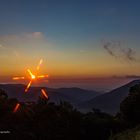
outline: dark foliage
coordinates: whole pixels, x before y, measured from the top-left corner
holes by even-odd
[[[136,125],[140,123],[140,85],[138,84],[130,88],[130,92],[127,98],[123,100],[121,104],[120,105],[120,110],[122,119],[127,122],[131,125],[134,126],[132,125]]]
[[[116,133],[120,131],[120,122],[117,120],[112,116],[102,112],[101,111],[97,109],[93,109],[93,112],[90,112],[86,114],[83,114],[75,109],[70,104],[66,102],[62,102],[58,105],[51,103],[40,97],[38,101],[38,103],[20,103],[21,105],[18,111],[15,113],[12,112],[14,108],[18,101],[15,99],[9,99],[4,91],[0,90],[0,131],[10,131],[10,133],[8,134],[0,134],[0,136],[6,137],[5,139],[23,140],[27,139],[34,140],[83,140],[87,139],[102,140],[107,140],[109,136],[113,133]]]

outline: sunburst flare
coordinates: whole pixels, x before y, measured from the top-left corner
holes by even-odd
[[[42,63],[43,63],[43,59],[40,59],[40,60],[36,68],[37,72],[36,70],[36,74],[35,74],[29,69],[27,69],[27,73],[28,72],[30,76],[30,80],[25,89],[25,92],[28,92],[29,88],[30,88],[33,81],[39,79],[48,78],[48,75],[38,75],[38,72],[40,68]],[[20,80],[25,79],[25,77],[13,77],[13,80]]]
[[[13,113],[16,113],[18,110],[20,106],[20,105],[21,104],[17,103],[13,111]]]

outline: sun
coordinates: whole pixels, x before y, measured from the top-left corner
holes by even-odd
[[[32,73],[33,72],[29,69],[27,69],[28,74],[29,72],[30,78],[27,78],[29,79],[29,83],[27,85],[25,89],[25,93],[27,93],[29,89],[30,88],[33,81],[36,80],[45,78],[49,78],[48,77],[47,73],[46,75],[38,75],[38,72],[43,61],[42,59],[41,59],[38,64],[36,69],[36,71],[37,69],[36,74]],[[45,89],[42,88],[41,91],[42,96],[47,100],[49,99],[47,98],[49,98],[47,93]],[[19,109],[21,105],[19,104],[21,103],[17,103],[13,111],[13,113],[16,113]],[[26,79],[25,77],[13,77],[13,81],[14,80]]]
[[[30,70],[30,69],[27,70],[31,77],[31,79],[35,79],[37,77],[33,74],[32,73]]]
[[[36,68],[36,74],[35,74],[29,69],[27,69],[28,74],[29,72],[30,78],[27,79],[29,79],[29,83],[27,85],[25,89],[25,92],[29,92],[28,91],[33,81],[36,80],[45,78],[49,78],[48,77],[47,73],[46,75],[38,75],[38,71],[40,70],[41,65],[43,61],[43,59],[40,59],[40,60]],[[25,79],[25,77],[13,77],[13,80],[16,80]]]

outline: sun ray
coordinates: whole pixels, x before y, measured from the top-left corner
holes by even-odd
[[[27,69],[28,74],[29,72],[30,78],[29,77],[30,80],[25,89],[25,92],[28,92],[28,90],[30,87],[33,81],[35,81],[37,79],[49,78],[48,77],[47,73],[46,75],[39,75],[38,76],[37,71],[34,75],[30,69]],[[37,70],[39,70],[41,65],[43,61],[41,58],[37,67]],[[13,81],[14,80],[26,79],[24,77],[13,77]],[[44,92],[46,91],[43,92],[43,93],[46,98],[48,97],[46,96],[45,96]],[[47,94],[46,93],[46,95],[47,95]]]
[[[32,81],[30,81],[27,86],[25,90],[25,92],[27,92],[31,85]]]
[[[46,78],[44,77],[48,78],[48,75],[39,75],[41,76],[37,76],[37,78]]]
[[[48,77],[47,73],[46,75],[38,75],[38,70],[39,70],[41,65],[43,61],[41,58],[37,67],[37,71],[35,75],[32,73],[30,69],[27,69],[28,74],[29,72],[30,78],[29,77],[30,80],[25,89],[25,93],[28,92],[29,88],[30,88],[32,83],[35,79],[39,79],[48,78]],[[41,89],[41,92],[44,98],[48,100],[49,97],[48,96],[47,92],[43,89]],[[16,113],[19,109],[20,105],[21,106],[18,102],[13,110],[13,113]],[[14,77],[11,79],[16,80],[25,79],[25,77]]]
[[[30,75],[32,79],[35,79],[36,76],[32,73],[30,69],[27,69],[27,70]]]
[[[16,113],[20,106],[20,105],[21,104],[17,103],[13,111],[13,113]]]
[[[43,95],[47,100],[48,98],[48,96],[45,90],[43,89],[41,89],[41,91]]]
[[[27,70],[31,77],[33,75],[30,69],[27,69]]]
[[[25,79],[25,77],[14,77],[11,79],[16,80]]]
[[[41,58],[37,67],[37,72],[39,70],[41,65],[43,61]]]

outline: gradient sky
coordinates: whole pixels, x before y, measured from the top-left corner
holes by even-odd
[[[124,77],[131,77],[140,75],[140,58],[139,54],[140,48],[140,2],[132,0],[93,0],[1,0],[0,5],[0,76],[23,75],[28,67],[34,69],[41,57],[44,61],[41,73],[46,72],[53,77],[76,77],[80,78],[82,77],[86,78],[93,77]]]

